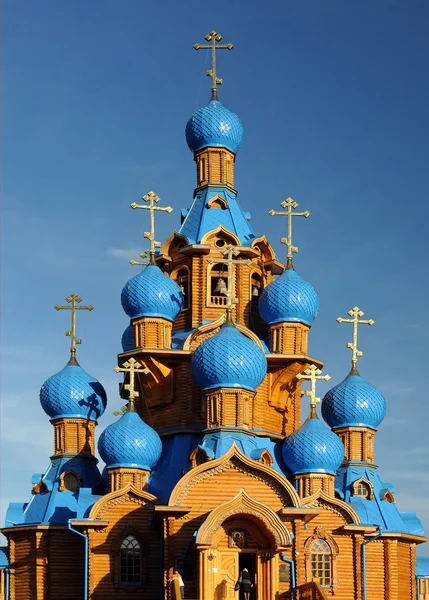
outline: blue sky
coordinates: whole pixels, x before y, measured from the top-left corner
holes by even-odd
[[[127,261],[146,248],[142,235],[147,226],[147,215],[128,206],[152,188],[175,210],[157,220],[157,239],[164,239],[180,224],[180,208],[190,206],[195,180],[195,167],[183,135],[187,118],[210,97],[210,81],[204,76],[209,53],[192,49],[214,27],[235,50],[219,54],[220,100],[239,115],[245,127],[245,142],[237,158],[236,182],[242,207],[252,212],[255,234],[266,234],[282,259],[286,250],[278,240],[285,233],[283,220],[270,218],[267,211],[291,195],[311,219],[296,219],[294,240],[301,249],[294,263],[300,274],[314,285],[321,298],[321,311],[310,333],[310,353],[322,359],[334,385],[348,373],[350,328],[334,321],[357,303],[376,324],[360,331],[361,375],[385,393],[389,412],[376,437],[376,460],[385,481],[395,482],[400,510],[416,510],[429,532],[429,459],[426,354],[429,329],[427,263],[429,173],[428,164],[429,119],[428,40],[429,5],[425,0],[297,1],[143,2],[139,0],[115,1],[5,0],[3,5],[2,376],[2,452],[1,519],[9,501],[25,501],[30,497],[31,475],[47,468],[53,449],[53,430],[37,399],[43,380],[63,367],[67,360],[69,316],[52,308],[74,290],[96,309],[90,314],[79,314],[78,331],[84,342],[78,350],[79,363],[103,382],[110,402],[98,429],[108,425],[121,402],[117,394],[118,377],[113,371],[127,319],[120,306],[121,286],[135,273]],[[321,396],[330,384],[319,385]]]

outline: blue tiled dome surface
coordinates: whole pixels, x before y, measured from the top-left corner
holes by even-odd
[[[42,407],[50,418],[73,417],[97,420],[103,413],[106,407],[107,401],[105,390],[97,380],[78,365],[72,365],[68,364],[59,372],[47,379],[40,390],[40,400]]]
[[[318,418],[309,418],[299,429],[285,439],[282,450],[283,459],[288,468],[295,474],[301,473],[312,472],[335,474],[344,459],[344,447],[339,437],[328,428]]]
[[[324,419],[330,427],[349,426],[368,426],[373,428],[377,428],[384,418],[386,411],[386,402],[381,392],[377,388],[367,383],[360,375],[348,375],[342,382],[327,392],[322,402],[322,414]]]
[[[319,308],[319,298],[313,286],[304,280],[293,269],[289,269],[284,272],[282,276],[267,286],[262,293],[259,303],[259,310],[260,314],[267,324],[271,324],[284,321],[298,321],[310,325],[317,315]]]
[[[208,105],[196,111],[187,123],[185,132],[188,145],[190,149],[194,152],[208,146],[217,147],[224,147],[235,153],[237,153],[242,144],[243,136],[243,127],[241,122],[237,115],[223,106],[218,100],[211,100]]]
[[[204,389],[208,389],[216,387],[239,387],[254,390],[261,384],[265,376],[267,368],[267,362],[264,352],[250,339],[233,327],[223,326],[216,335],[203,342],[195,351],[192,360],[192,372],[198,384]]]
[[[126,412],[120,419],[105,429],[100,436],[98,444],[98,449],[101,457],[108,467],[130,467],[151,470],[160,458],[162,450],[162,444],[159,436],[156,431],[144,422],[136,412]]]
[[[135,347],[134,336],[134,329],[132,325],[129,325],[124,331],[121,340],[121,344],[124,352],[132,351]]]
[[[127,282],[122,290],[121,299],[122,306],[126,314],[131,318],[143,316],[163,317],[173,322],[183,307],[183,297],[179,285],[167,276],[155,265],[148,265],[143,271],[135,276]]]

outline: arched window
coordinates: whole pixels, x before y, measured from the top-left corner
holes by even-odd
[[[364,483],[359,483],[356,489],[356,495],[359,496],[367,498],[369,494],[368,486]]]
[[[331,551],[329,545],[322,539],[318,539],[313,544],[311,548],[311,569],[312,577],[317,578],[319,581],[321,586],[326,587],[330,587],[332,584],[332,570]]]
[[[373,499],[373,491],[372,487],[370,483],[364,479],[360,479],[354,483],[353,488],[353,496],[357,496],[366,499]]]
[[[120,584],[140,584],[141,580],[141,549],[137,540],[133,536],[129,535],[122,540],[120,550]]]
[[[183,308],[186,309],[190,307],[190,280],[189,271],[185,268],[181,268],[177,273],[175,278],[177,282],[181,289],[183,297]]]
[[[70,470],[62,473],[60,477],[59,487],[59,491],[67,491],[76,492],[80,489],[81,485],[81,480],[79,476],[75,472]]]
[[[251,278],[251,306],[252,312],[259,313],[258,308],[259,298],[262,291],[262,280],[260,275],[256,273],[252,273]]]
[[[222,263],[218,263],[213,265],[210,271],[210,278],[209,282],[210,290],[210,300],[208,304],[220,306],[225,306],[227,298],[226,296],[227,292],[227,276],[228,268],[226,264]]]

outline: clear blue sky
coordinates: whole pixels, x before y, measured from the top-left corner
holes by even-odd
[[[96,0],[5,0],[3,6],[3,92],[2,407],[2,516],[9,501],[25,501],[30,497],[31,474],[45,470],[53,450],[53,430],[37,399],[43,380],[63,367],[68,358],[68,316],[52,309],[74,290],[96,309],[90,314],[79,315],[78,334],[85,340],[78,352],[79,362],[105,385],[110,402],[99,429],[113,421],[112,411],[122,405],[117,393],[118,377],[113,371],[127,319],[120,306],[120,289],[133,272],[127,261],[145,248],[142,236],[148,220],[128,207],[151,188],[176,210],[158,219],[157,238],[164,239],[180,224],[180,208],[190,206],[195,180],[195,167],[183,135],[187,118],[209,99],[210,81],[205,76],[207,54],[192,49],[213,27],[236,46],[219,56],[220,100],[239,115],[245,127],[245,142],[237,158],[236,183],[243,208],[252,212],[254,232],[267,235],[282,259],[286,248],[279,243],[285,224],[267,214],[289,195],[312,217],[295,224],[295,239],[301,250],[295,262],[298,271],[318,289],[322,307],[310,335],[310,352],[323,360],[334,385],[348,373],[350,329],[334,321],[357,303],[376,324],[361,331],[361,374],[385,393],[389,413],[376,438],[376,459],[384,480],[396,483],[398,508],[417,511],[429,531],[429,460],[426,350],[429,330],[428,240],[429,38],[429,5],[426,0],[278,1],[159,2]],[[330,384],[322,384],[318,389],[322,395]]]

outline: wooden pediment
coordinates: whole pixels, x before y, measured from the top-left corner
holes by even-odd
[[[332,507],[335,511],[343,516],[346,520],[349,519],[347,523],[360,524],[360,519],[357,513],[349,504],[338,498],[331,496],[321,489],[320,489],[312,495],[307,497],[302,500],[302,505],[305,507],[313,507],[327,505]]]
[[[96,502],[92,508],[89,515],[89,519],[103,519],[106,512],[112,507],[127,502],[133,502],[137,504],[149,506],[152,510],[155,505],[160,504],[160,502],[156,496],[137,489],[131,483],[123,488],[105,495]]]

